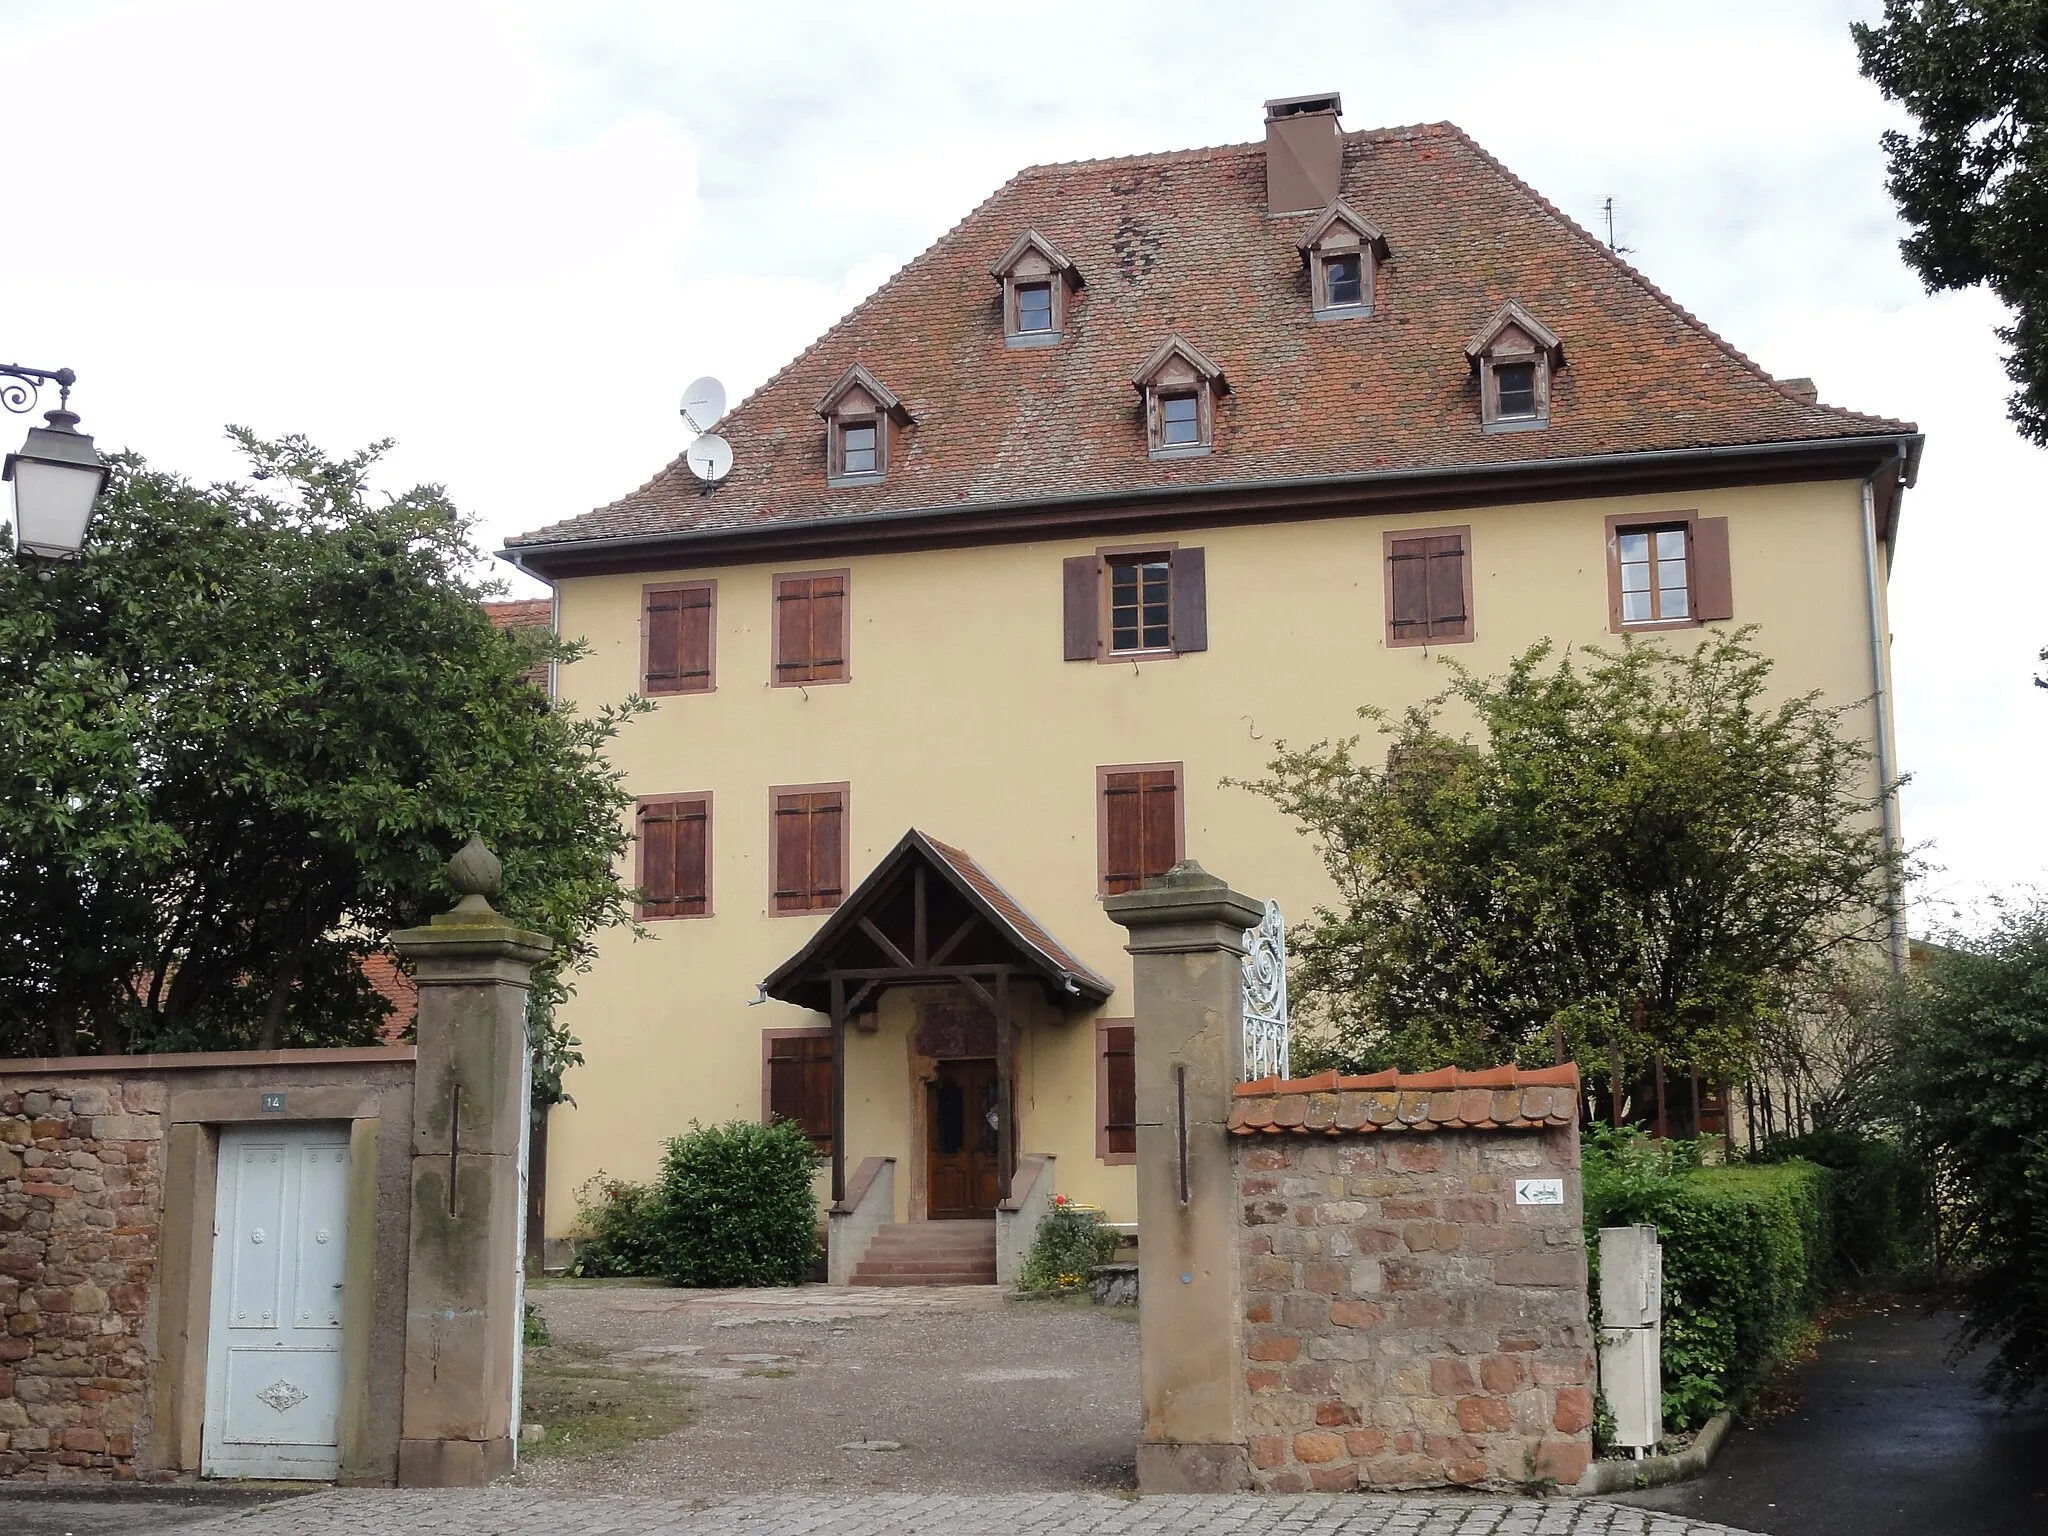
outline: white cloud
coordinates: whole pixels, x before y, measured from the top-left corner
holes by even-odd
[[[2028,800],[2048,736],[2048,694],[2028,686],[2045,623],[2041,456],[2006,428],[1992,304],[1978,295],[1929,299],[1899,261],[1876,136],[1901,118],[1858,75],[1846,24],[1872,3],[1595,3],[1299,4],[1277,12],[1206,0],[1027,15],[923,0],[875,14],[822,3],[706,8],[643,0],[588,6],[521,0],[361,0],[349,6],[282,6],[250,0],[10,0],[0,12],[0,77],[9,81],[0,354],[78,370],[87,429],[201,477],[233,473],[220,425],[304,431],[335,448],[395,435],[392,481],[442,480],[495,538],[599,505],[643,481],[680,448],[679,389],[705,371],[744,393],[1025,163],[1256,139],[1263,97],[1337,87],[1352,127],[1452,118],[1589,228],[1614,196],[1620,237],[1653,279],[1773,372],[1814,375],[1827,400],[1918,419],[1931,435],[1922,489],[1910,497],[1892,601],[1909,831],[1936,840],[1952,896],[2038,877],[2048,860],[2048,825]]]

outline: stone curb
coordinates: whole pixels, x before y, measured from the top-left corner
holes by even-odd
[[[1571,1492],[1580,1496],[1595,1496],[1650,1487],[1689,1479],[1702,1473],[1712,1464],[1732,1424],[1732,1414],[1726,1411],[1713,1416],[1688,1448],[1681,1452],[1654,1456],[1639,1461],[1612,1459],[1593,1462]]]

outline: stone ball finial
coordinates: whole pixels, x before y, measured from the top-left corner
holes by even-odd
[[[450,859],[445,867],[450,882],[464,898],[472,896],[488,898],[498,892],[502,875],[502,864],[476,834],[472,834],[460,850]]]

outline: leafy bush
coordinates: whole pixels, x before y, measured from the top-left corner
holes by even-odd
[[[1602,1225],[1655,1224],[1664,1247],[1662,1359],[1665,1423],[1675,1429],[1691,1429],[1735,1402],[1766,1368],[1787,1354],[1822,1301],[1833,1255],[1829,1171],[1809,1163],[1699,1167],[1692,1143],[1653,1143],[1635,1132],[1590,1131],[1583,1169],[1587,1231],[1597,1275],[1597,1231]]]
[[[804,1281],[817,1256],[817,1200],[811,1180],[819,1155],[800,1125],[788,1119],[765,1125],[737,1120],[706,1128],[693,1121],[689,1132],[668,1142],[660,1169],[652,1228],[656,1272],[680,1286],[794,1285]]]
[[[1830,1170],[1835,1277],[1848,1283],[1895,1276],[1924,1264],[1931,1252],[1931,1191],[1925,1165],[1894,1142],[1842,1129],[1822,1128],[1801,1136],[1774,1139],[1759,1156],[1770,1164],[1798,1158]]]
[[[1934,945],[1923,977],[1907,997],[1895,1050],[1899,1116],[1908,1146],[1924,1156],[1940,1174],[1944,1248],[1967,1271],[1960,1349],[1995,1345],[1986,1383],[2014,1400],[2048,1383],[2048,898],[2030,906],[2002,911],[1988,932]]]
[[[1109,1262],[1118,1247],[1120,1234],[1102,1224],[1100,1211],[1074,1202],[1057,1194],[1040,1225],[1018,1285],[1024,1291],[1047,1291],[1077,1288],[1088,1283],[1094,1266]]]
[[[658,1274],[657,1245],[653,1222],[657,1193],[652,1186],[619,1179],[600,1172],[579,1188],[576,1253],[568,1273],[578,1277],[639,1276]]]

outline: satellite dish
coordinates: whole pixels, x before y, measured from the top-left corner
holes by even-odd
[[[714,377],[706,376],[697,379],[688,386],[683,397],[681,413],[687,425],[697,434],[707,433],[724,414],[726,407],[726,393],[723,385]]]
[[[697,438],[690,446],[685,455],[688,468],[707,488],[720,482],[730,473],[733,462],[733,454],[729,443],[721,436],[707,433]]]

